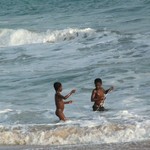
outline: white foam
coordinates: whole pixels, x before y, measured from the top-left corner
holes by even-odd
[[[28,44],[43,43],[54,43],[64,41],[76,40],[78,39],[82,41],[82,40],[86,38],[90,39],[96,39],[94,40],[95,41],[91,40],[91,43],[89,42],[88,46],[93,46],[98,43],[99,44],[101,44],[113,42],[118,42],[118,40],[120,36],[116,33],[109,31],[106,30],[102,31],[96,31],[95,29],[89,28],[85,28],[81,29],[77,28],[66,28],[68,29],[58,30],[48,30],[44,32],[32,31],[30,31],[26,29],[15,29],[17,30],[11,29],[0,29],[0,47],[15,46]]]
[[[147,138],[149,138],[150,128],[150,122],[146,121],[146,123],[144,122],[133,124],[119,124],[107,122],[103,123],[99,122],[99,125],[95,123],[93,123],[93,120],[85,120],[81,123],[86,124],[86,126],[81,126],[79,122],[79,124],[73,124],[73,121],[69,121],[64,123],[56,124],[42,125],[28,125],[4,126],[0,126],[0,144],[15,144],[24,145],[22,144],[31,145],[51,145],[72,144],[76,144],[97,143],[107,143],[126,142],[138,140],[143,140]],[[100,119],[103,120],[103,118]]]
[[[0,45],[1,47],[12,46],[28,44],[39,43],[46,43],[46,42],[50,43],[54,43],[59,41],[70,40],[77,38],[84,38],[92,36],[94,33],[95,35],[95,30],[90,28],[80,29],[74,29],[70,28],[68,29],[60,30],[56,30],[54,31],[48,30],[45,32],[40,32],[42,33],[30,31],[25,29],[19,29],[15,30],[11,29],[1,29],[0,32]]]
[[[144,121],[143,117],[136,114],[132,112],[129,112],[128,110],[124,110],[122,111],[118,111],[120,112],[116,113],[116,119],[122,120],[123,122],[127,122],[133,124],[139,123],[137,122],[140,121]]]
[[[7,112],[12,112],[14,110],[10,109],[3,109],[5,110],[0,110],[0,114],[9,113]]]

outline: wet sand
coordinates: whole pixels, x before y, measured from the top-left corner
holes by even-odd
[[[90,149],[98,150],[102,149],[103,150],[150,150],[150,140],[146,141],[134,142],[121,143],[105,144],[92,144],[76,145],[69,145],[55,146],[49,145],[43,146],[29,145],[15,146],[11,145],[7,146],[6,145],[4,146],[0,146],[0,150],[92,150]]]

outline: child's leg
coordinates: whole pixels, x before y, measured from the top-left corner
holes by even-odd
[[[102,105],[100,108],[99,106],[99,111],[104,111],[105,109]]]
[[[61,120],[66,121],[66,118],[61,109],[57,109],[59,110],[56,110],[56,114],[59,118]]]
[[[93,105],[93,111],[104,111],[106,109],[102,106]]]
[[[93,111],[98,111],[98,109],[99,107],[95,105],[93,105]]]

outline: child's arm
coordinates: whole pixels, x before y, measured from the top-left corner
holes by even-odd
[[[114,89],[113,85],[112,87],[108,88],[110,89],[105,90],[105,94],[107,94],[108,93]]]
[[[61,94],[61,98],[65,100],[70,97],[73,93],[75,93],[76,90],[75,89],[73,90],[68,94],[66,96],[62,96]]]
[[[92,92],[91,98],[91,102],[94,102],[98,100],[99,99],[95,98],[96,92],[94,89]]]
[[[65,104],[70,104],[74,101],[69,100],[71,101],[67,101],[63,103]]]

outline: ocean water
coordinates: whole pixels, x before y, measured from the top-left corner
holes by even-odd
[[[1,0],[0,3],[0,145],[7,145],[11,144],[18,145],[54,145],[77,144],[93,144],[110,143],[133,142],[146,140],[150,140],[150,42],[150,0],[138,0],[134,1],[128,0],[124,1],[94,0],[53,0],[49,1],[45,0],[21,0],[23,1],[15,0]],[[77,89],[76,93],[69,98],[75,102],[65,106],[65,116],[70,119],[66,122],[60,122],[55,113],[54,95],[53,82],[60,81],[63,86],[63,95],[68,94],[73,88]],[[109,110],[104,112],[93,112],[92,107],[93,103],[90,100],[91,93],[94,86],[94,79],[98,77],[102,78],[103,82],[103,87],[106,89],[113,85],[115,90],[106,96],[105,107]]]

